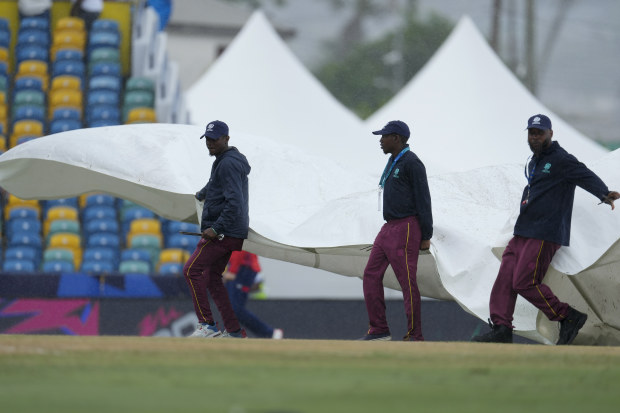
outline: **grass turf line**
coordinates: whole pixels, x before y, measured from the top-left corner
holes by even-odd
[[[375,412],[379,411],[512,412],[584,411],[595,406],[597,411],[619,411],[620,397],[617,388],[620,383],[620,348],[608,347],[501,345],[474,343],[425,343],[294,340],[241,340],[115,337],[19,336],[0,335],[0,405],[5,412],[197,412]]]

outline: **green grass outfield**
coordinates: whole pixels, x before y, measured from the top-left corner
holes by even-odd
[[[257,340],[118,337],[22,336],[0,335],[0,410],[7,413],[24,412],[87,412],[235,412],[486,412],[620,412],[620,347],[553,346],[431,342],[422,343],[291,340]]]

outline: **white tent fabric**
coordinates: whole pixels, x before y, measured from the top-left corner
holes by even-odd
[[[530,152],[527,146],[525,129],[530,116],[539,112],[549,116],[553,122],[554,136],[565,149],[587,164],[605,154],[606,150],[574,129],[536,99],[516,78],[493,51],[469,17],[464,16],[444,43],[422,70],[391,100],[365,121],[369,128],[397,119],[409,122],[412,127],[412,147],[422,160],[432,160],[430,172],[464,171],[483,166],[524,163]]]
[[[196,219],[194,194],[207,180],[212,160],[200,139],[202,126],[144,124],[87,129],[60,133],[24,143],[0,156],[0,186],[21,198],[38,199],[67,197],[94,190],[100,190],[141,204],[170,219]],[[360,276],[367,259],[369,247],[383,222],[377,207],[377,194],[372,185],[336,162],[307,154],[303,151],[262,137],[240,134],[230,139],[248,158],[252,166],[250,177],[250,210],[251,234],[244,248],[263,256],[302,264],[349,276]],[[431,254],[421,255],[418,275],[421,292],[428,297],[456,300],[468,311],[483,319],[488,315],[488,295],[500,263],[493,250],[505,246],[523,183],[521,166],[499,166],[434,176],[430,180],[436,226]],[[617,279],[613,275],[620,257],[620,215],[596,204],[597,200],[580,192],[575,201],[572,246],[558,253],[550,279],[559,295],[566,293],[580,309],[587,309],[592,319],[577,339],[583,343],[619,344]],[[553,342],[557,331],[540,320],[537,328],[535,308],[519,301],[514,324],[521,334],[543,342]],[[594,169],[612,187],[620,187],[620,176],[616,167],[620,159],[620,151],[615,151],[594,164]],[[386,278],[386,286],[398,288],[391,271]]]

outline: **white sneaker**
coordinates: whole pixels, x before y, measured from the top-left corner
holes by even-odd
[[[188,337],[207,338],[215,338],[221,336],[222,333],[219,331],[215,325],[212,326],[208,324],[204,324],[198,323],[196,330]]]
[[[279,339],[283,339],[283,330],[281,329],[274,329],[272,336],[272,339],[279,340]]]
[[[221,338],[247,338],[246,332],[242,327],[239,331],[235,332],[229,332],[226,330],[224,330],[221,336]]]

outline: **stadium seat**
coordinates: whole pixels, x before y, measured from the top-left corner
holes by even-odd
[[[64,261],[70,263],[72,268],[75,262],[74,251],[70,249],[66,248],[46,248],[43,254],[43,262],[55,261],[53,262]]]
[[[53,117],[53,112],[57,109],[62,107],[66,107],[75,109],[81,111],[83,103],[82,98],[82,92],[80,91],[69,89],[59,89],[61,90],[56,90],[50,93],[49,109],[50,111],[49,115],[50,119]]]
[[[11,39],[10,32],[8,31],[0,30],[0,47],[2,47],[8,49],[10,46],[10,37]]]
[[[53,33],[52,54],[55,57],[58,50],[65,49],[77,49],[82,51],[85,49],[86,41],[86,36],[85,32],[65,30],[67,31],[55,32]]]
[[[129,111],[127,117],[126,124],[142,123],[153,123],[157,122],[156,114],[154,109],[150,108],[134,108]]]
[[[126,248],[121,251],[121,261],[142,261],[147,262],[150,266],[151,258],[149,251],[144,249]]]
[[[52,78],[59,76],[63,76],[68,75],[78,77],[81,81],[85,76],[85,67],[84,63],[80,61],[75,61],[63,60],[61,61],[57,61],[53,64],[52,71]]]
[[[37,90],[21,90],[16,92],[14,97],[13,104],[14,109],[20,106],[27,105],[45,106],[45,95],[43,91]]]
[[[39,219],[40,215],[40,208],[37,208],[29,206],[23,206],[17,205],[11,206],[9,205],[5,207],[5,220],[8,219],[12,220],[13,219],[24,218]]]
[[[47,48],[43,46],[35,45],[29,45],[17,48],[17,62],[18,64],[25,60],[36,60],[46,62],[49,60],[49,53]]]
[[[168,262],[160,265],[158,269],[158,273],[161,275],[177,275],[182,274],[182,272],[184,264],[180,263]]]
[[[159,257],[160,252],[162,248],[162,243],[161,238],[155,235],[145,234],[140,235],[136,235],[132,237],[130,243],[128,244],[129,248],[138,249],[144,249],[149,252],[152,264],[155,265]]]
[[[119,233],[119,225],[116,219],[102,218],[104,219],[95,219],[88,221],[85,227],[85,231],[86,239],[92,234],[97,233],[106,233],[104,232],[112,233],[118,235]]]
[[[57,120],[53,120],[50,125],[50,129],[49,134],[52,134],[64,132],[72,130],[80,129],[83,127],[82,122],[77,120],[63,119],[59,119]]]
[[[121,77],[121,69],[120,62],[110,63],[112,62],[99,62],[89,66],[89,76],[110,76]]]
[[[90,124],[94,122],[101,121],[106,121],[115,124],[120,124],[120,112],[117,106],[107,105],[95,105],[87,108],[87,120]]]
[[[143,107],[147,107],[154,108],[154,94],[148,91],[142,90],[133,90],[131,91],[126,91],[125,95],[123,99],[123,106],[128,108]]]
[[[155,87],[154,82],[149,78],[143,77],[139,77],[131,77],[127,79],[125,87],[126,93],[128,94],[131,92],[138,91],[147,92],[154,96],[155,92]]]
[[[75,271],[73,263],[70,263],[66,261],[46,261],[43,263],[42,270],[45,273],[71,273]]]
[[[83,19],[76,17],[72,16],[68,16],[59,19],[56,24],[56,25],[53,31],[57,33],[69,31],[70,32],[78,32],[85,33],[85,23]]]
[[[8,64],[9,60],[9,50],[8,48],[0,47],[0,62],[4,62]]]
[[[109,247],[88,247],[84,250],[83,257],[84,262],[89,261],[91,262],[96,261],[100,261],[107,262],[111,263],[113,267],[116,267],[119,259],[119,253],[118,249]]]
[[[51,87],[50,91],[52,92],[56,90],[63,89],[82,90],[82,84],[80,76],[66,75],[59,75],[52,79]]]
[[[44,125],[45,119],[45,111],[42,106],[36,106],[38,105],[31,106],[23,105],[16,108],[14,112],[13,118],[13,122],[25,120],[35,120]]]
[[[189,254],[186,249],[174,248],[166,248],[161,250],[159,260],[160,265],[166,263],[185,263],[189,258]]]
[[[105,62],[114,63],[120,63],[120,54],[119,49],[102,47],[93,50],[90,54],[88,58],[88,64],[89,68],[96,64]]]
[[[49,24],[49,20],[43,17],[35,16],[25,16],[20,20],[19,25],[19,31],[28,30],[38,30],[46,32],[49,32],[50,28]]]
[[[47,239],[54,235],[58,233],[72,233],[77,235],[81,235],[81,231],[79,221],[75,220],[67,219],[58,219],[50,221],[49,226],[48,232],[44,234]]]
[[[155,218],[155,213],[147,208],[134,204],[126,208],[121,209],[121,220],[123,224],[127,223],[127,231],[129,230],[129,226],[130,222],[136,219],[145,218]]]
[[[89,79],[89,91],[104,90],[108,90],[116,93],[120,93],[121,87],[121,81],[119,77],[113,76],[100,75],[98,76],[94,76]]]
[[[178,234],[174,234],[167,238],[165,248],[178,248],[183,249],[187,251],[192,254],[200,238],[201,237],[188,235]]]
[[[50,38],[49,33],[43,30],[33,29],[26,29],[24,30],[20,30],[18,34],[17,40],[18,50],[20,46],[21,47],[32,45],[38,46],[45,49],[49,49],[50,45]]]
[[[49,237],[48,248],[66,248],[72,250],[74,255],[74,267],[79,268],[81,261],[82,248],[81,245],[81,239],[80,235],[69,233],[58,233],[53,235]]]
[[[91,248],[96,247],[105,247],[114,249],[119,251],[120,245],[120,239],[118,235],[106,232],[107,233],[94,233],[90,235],[87,241],[87,247]]]
[[[96,120],[89,122],[88,127],[91,128],[102,127],[111,126],[115,126],[120,125],[120,121],[113,119],[99,119],[101,120]]]
[[[25,135],[38,136],[43,136],[43,122],[37,120],[29,119],[23,119],[13,123],[13,128],[12,137],[18,138]]]
[[[68,198],[64,198],[47,200],[43,201],[44,216],[47,216],[47,212],[51,208],[57,206],[62,206],[66,207],[79,208],[78,201],[78,197],[72,197]]]
[[[113,263],[109,261],[94,260],[88,260],[84,259],[81,267],[81,271],[89,274],[93,274],[112,273],[116,271],[116,267]]]
[[[99,18],[94,21],[91,28],[91,32],[106,32],[119,33],[119,25],[117,21],[113,19],[109,19]]]
[[[35,249],[40,252],[42,248],[42,240],[41,236],[37,233],[27,232],[21,231],[13,233],[9,239],[8,247],[19,247],[17,246],[26,247],[30,247]]]
[[[88,41],[88,49],[91,53],[94,49],[103,47],[110,48],[120,48],[120,35],[118,32],[102,31],[91,31]]]
[[[4,261],[2,265],[3,272],[10,273],[30,273],[34,272],[36,268],[34,262],[27,260],[22,260],[10,259]]]
[[[150,272],[150,267],[149,263],[142,261],[121,261],[119,268],[119,273],[124,274],[143,274],[148,275]]]
[[[17,218],[8,220],[6,224],[6,234],[9,239],[14,233],[21,232],[31,232],[37,234],[41,234],[42,226],[40,220],[31,218]]]
[[[19,145],[38,138],[42,136],[37,136],[25,135],[18,138],[17,139],[15,143],[15,147]]]
[[[33,90],[43,92],[43,83],[40,77],[35,77],[25,76],[16,80],[14,84],[14,93],[24,90]]]
[[[10,247],[10,246],[5,250],[4,257],[5,260],[24,260],[33,262],[36,265],[38,265],[40,258],[40,252],[37,248],[26,246],[16,246]]]
[[[19,79],[23,77],[37,77],[41,79],[43,84],[43,90],[47,90],[48,82],[48,66],[46,62],[35,60],[25,60],[19,63],[15,79]]]
[[[63,61],[68,61],[83,62],[84,58],[84,54],[81,50],[73,48],[68,48],[62,49],[57,50],[55,55],[54,62]]]
[[[100,205],[85,207],[82,212],[83,222],[86,226],[89,221],[96,219],[117,219],[117,213],[116,208],[110,206]]]
[[[116,197],[108,194],[102,193],[91,193],[80,196],[79,202],[82,208],[96,206],[106,206],[115,207],[116,203]]]
[[[52,120],[66,120],[81,121],[81,115],[80,111],[74,108],[65,108],[61,107],[54,110],[52,116]]]
[[[63,219],[78,220],[78,209],[72,206],[66,205],[61,205],[59,206],[55,206],[48,209],[45,217],[45,221],[48,222],[59,219]]]
[[[89,91],[87,99],[87,106],[99,104],[106,105],[119,105],[120,101],[120,93],[109,90],[96,90],[94,91]]]

